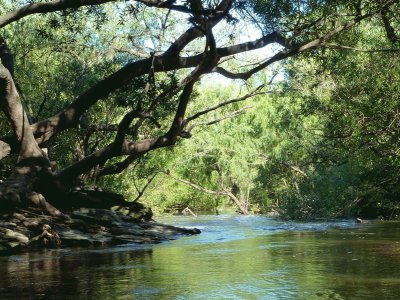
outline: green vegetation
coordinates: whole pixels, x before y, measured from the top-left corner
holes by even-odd
[[[71,193],[80,188],[97,187],[123,194],[127,200],[145,202],[160,213],[180,210],[211,211],[229,210],[244,213],[277,213],[286,218],[305,219],[359,216],[370,218],[398,218],[400,213],[399,154],[400,120],[399,1],[338,0],[334,1],[258,1],[122,1],[100,0],[74,1],[16,1],[0,0],[0,54],[2,62],[0,69],[0,105],[3,112],[0,118],[0,169],[2,180],[0,187],[0,209],[6,211],[35,206],[52,215],[78,207],[90,207],[90,201],[70,202]],[[233,79],[231,83],[209,83],[219,79],[215,73]],[[251,42],[243,42],[245,32],[252,32]]]

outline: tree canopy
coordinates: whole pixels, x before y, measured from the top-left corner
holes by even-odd
[[[255,125],[241,116],[239,123],[227,122],[225,131],[217,138],[225,145],[219,147],[218,162],[210,163],[216,156],[208,153],[195,163],[215,168],[213,187],[219,182],[219,194],[224,193],[248,210],[250,192],[254,186],[280,193],[276,183],[269,180],[254,181],[257,176],[279,176],[276,169],[284,169],[297,178],[286,184],[285,194],[301,199],[316,194],[307,192],[317,184],[311,173],[323,178],[330,176],[358,178],[355,173],[368,177],[378,164],[384,173],[390,171],[395,175],[383,184],[372,180],[368,185],[382,190],[382,198],[397,197],[397,137],[398,85],[395,80],[398,68],[396,53],[398,49],[399,1],[370,1],[366,0],[342,1],[195,0],[183,1],[140,0],[134,1],[90,0],[16,1],[0,0],[0,106],[3,112],[0,142],[0,155],[4,180],[0,187],[1,209],[36,205],[53,214],[60,213],[58,209],[71,207],[67,195],[74,188],[123,172],[153,150],[172,146],[182,139],[190,139],[200,127],[205,130],[229,117],[241,115],[240,101],[263,93],[265,99],[277,99],[274,106],[265,110],[279,123],[272,124],[254,111]],[[203,96],[199,81],[215,80],[215,73],[238,82],[247,81],[247,91],[215,100],[222,94]],[[267,86],[275,82],[273,67],[280,62],[285,66],[285,79],[266,96]],[[235,161],[229,151],[240,152],[243,148],[234,139],[239,136],[245,144],[257,143]],[[286,142],[264,137],[262,129],[284,133]],[[353,192],[369,182],[364,180],[345,187],[350,190],[354,201],[362,196]],[[214,136],[197,142],[205,153]],[[310,197],[306,214],[313,215],[317,211]],[[249,168],[256,161],[273,162],[261,168]],[[254,50],[261,52],[248,62],[245,55]],[[150,168],[141,172],[145,178],[153,179]],[[305,141],[320,146],[296,148]],[[319,137],[309,134],[300,127],[320,133]],[[244,40],[244,31],[251,32],[249,40]],[[252,134],[258,138],[254,143],[247,140]],[[210,115],[206,122],[200,120]],[[266,89],[257,88],[261,83]]]

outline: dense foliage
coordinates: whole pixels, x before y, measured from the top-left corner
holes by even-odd
[[[230,198],[220,194],[224,187],[233,190],[243,202],[248,202],[252,212],[276,211],[286,218],[331,218],[357,216],[369,218],[398,218],[399,214],[399,124],[399,67],[398,50],[385,35],[375,22],[369,22],[346,35],[347,43],[351,41],[352,47],[345,45],[324,49],[311,55],[292,58],[281,67],[286,77],[269,88],[271,93],[248,100],[240,107],[251,106],[245,114],[226,121],[198,134],[169,154],[166,165],[176,173],[178,178],[183,178],[201,187],[220,192],[216,197],[167,176],[160,174],[158,182],[161,187],[161,196],[156,184],[149,190],[145,197],[149,203],[165,208],[190,206],[200,210],[212,210],[216,204],[222,209]],[[212,99],[223,90],[225,98],[236,94],[232,86],[207,86],[207,90],[215,92],[203,93],[202,97]],[[181,190],[177,195],[172,192],[177,189]]]
[[[399,216],[399,175],[400,75],[398,25],[398,1],[266,1],[112,1],[90,0],[64,4],[59,1],[0,1],[0,35],[3,40],[2,49],[9,48],[15,63],[12,71],[7,65],[6,56],[2,55],[2,63],[9,71],[30,124],[20,123],[9,109],[11,96],[2,91],[0,126],[0,169],[2,180],[15,179],[15,167],[25,166],[30,158],[43,156],[51,169],[45,178],[54,189],[48,190],[35,181],[32,189],[50,199],[53,195],[86,186],[93,186],[124,193],[131,200],[141,199],[162,212],[185,209],[215,211],[227,209],[249,212],[276,212],[287,218],[345,217],[352,216],[395,218]],[[18,134],[19,127],[31,138],[33,156]],[[10,198],[6,187],[0,190],[0,198]],[[227,84],[221,75],[234,80]],[[262,53],[248,52],[262,48]],[[249,38],[254,42],[242,43]],[[243,31],[252,32],[249,37]]]

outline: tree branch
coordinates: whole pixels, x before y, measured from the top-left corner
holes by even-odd
[[[213,125],[218,123],[224,120],[234,118],[240,115],[241,115],[247,110],[253,107],[254,106],[247,106],[243,108],[235,111],[229,114],[230,115],[223,116],[219,118],[212,120],[204,122],[196,123],[191,126],[187,129],[186,135],[189,134],[190,136],[191,131],[196,127],[200,126],[204,126]]]
[[[144,4],[149,7],[162,8],[164,8],[181,12],[186,13],[191,13],[191,10],[187,7],[183,5],[179,5],[173,4],[177,1],[171,0],[162,1],[158,0],[134,0],[137,2]]]
[[[68,9],[74,9],[86,6],[99,5],[110,2],[116,2],[119,0],[52,0],[54,1],[45,2],[31,3],[8,12],[2,16],[0,16],[0,28],[1,28],[11,23],[19,20],[27,16],[35,14],[42,14],[65,10]],[[172,3],[176,1],[142,0],[134,0],[143,4],[150,7],[163,8],[177,11],[187,13],[191,13],[191,10],[185,6],[181,5],[176,5]]]
[[[279,52],[263,63],[256,67],[250,70],[245,72],[237,73],[231,72],[223,68],[219,67],[216,68],[212,71],[219,73],[224,76],[228,78],[235,79],[241,79],[246,80],[259,71],[264,69],[273,63],[290,57],[300,53],[312,50],[317,48],[323,46],[325,42],[339,33],[348,29],[359,23],[363,20],[375,16],[378,12],[375,12],[355,17],[354,19],[348,22],[343,25],[339,26],[328,32],[323,36],[313,40],[291,48]]]
[[[302,170],[301,170],[299,166],[294,165],[287,162],[282,161],[274,159],[272,159],[267,156],[263,154],[260,154],[260,157],[263,158],[264,161],[270,161],[276,163],[277,163],[291,169],[292,170],[298,173],[307,178],[310,177]]]
[[[110,166],[105,167],[99,170],[97,174],[96,173],[96,178],[98,178],[109,175],[114,175],[118,174],[122,172],[127,168],[129,167],[129,165],[143,155],[130,155],[122,161],[114,164]]]
[[[115,90],[124,86],[134,78],[147,74],[152,66],[154,67],[154,72],[164,72],[186,68],[197,67],[205,58],[208,52],[190,57],[179,57],[179,51],[188,44],[187,43],[204,34],[197,27],[193,27],[175,41],[178,44],[173,45],[162,55],[156,56],[130,63],[125,66],[96,84],[76,99],[66,108],[56,115],[32,125],[32,129],[39,145],[44,145],[52,137],[58,133],[66,129],[76,127],[80,116],[98,101],[106,97]],[[288,58],[302,52],[308,51],[322,46],[327,40],[340,32],[349,28],[357,24],[363,20],[377,14],[377,12],[373,12],[365,15],[356,17],[351,21],[330,31],[322,37],[303,44],[299,46],[294,46],[278,53],[258,66],[246,72],[238,73],[234,73],[219,67],[214,68],[212,72],[218,72],[229,78],[238,79],[247,79],[254,74],[275,62]],[[265,46],[270,43],[289,44],[277,33],[271,33],[262,38],[255,41],[227,47],[216,49],[217,55],[217,59],[242,52],[260,48]],[[207,26],[209,29],[225,15],[229,9],[232,1],[224,0],[220,4],[214,18],[208,17]],[[15,146],[18,145],[11,137],[4,137],[0,140],[9,144],[13,152],[16,152]],[[390,1],[385,4],[385,7],[389,6],[394,1]]]
[[[189,117],[185,119],[184,123],[185,125],[191,121],[200,117],[212,111],[216,110],[220,108],[228,105],[234,103],[240,102],[246,100],[251,97],[258,95],[264,94],[263,92],[259,92],[264,86],[265,85],[261,85],[258,87],[253,91],[241,97],[225,101],[214,106],[207,108],[204,110],[196,113]]]
[[[206,53],[185,58],[177,56],[173,58],[169,57],[165,54],[160,56],[156,56],[130,63],[125,66],[96,84],[91,88],[77,98],[67,107],[62,111],[55,115],[32,125],[32,129],[39,145],[44,145],[51,137],[64,130],[78,126],[80,116],[84,113],[99,100],[104,98],[117,89],[122,87],[134,78],[147,74],[151,67],[154,66],[154,72],[163,72],[185,68],[189,68],[197,66],[205,59]],[[242,51],[247,51],[264,47],[269,43],[274,43],[277,39],[278,34],[272,33],[263,38],[253,41],[229,47],[220,48],[216,49],[218,59],[236,54]],[[16,152],[15,146],[16,144],[12,141],[12,137],[2,137],[1,140],[9,144],[12,149],[12,152]],[[212,27],[213,21],[209,21],[208,27]]]
[[[125,155],[134,156],[138,156],[146,153],[151,150],[172,145],[176,143],[178,137],[182,130],[182,126],[188,102],[192,93],[194,85],[204,73],[210,72],[218,62],[218,59],[215,41],[211,27],[204,18],[204,23],[207,41],[205,49],[206,56],[200,63],[179,85],[184,87],[179,98],[178,106],[176,110],[175,116],[167,133],[159,137],[145,140],[129,142],[123,142],[122,133],[118,134],[114,142],[102,149],[88,156],[63,170],[57,174],[57,180],[66,183],[71,182],[79,175],[88,171],[97,165],[102,164],[111,158]],[[121,132],[128,128],[134,113],[132,113],[120,124]]]
[[[138,196],[132,201],[135,202],[136,202],[141,198],[148,187],[155,178],[157,176],[158,172],[157,171],[154,175],[149,178],[146,183],[142,189],[140,190],[136,185],[135,183],[135,187],[138,193]]]
[[[0,160],[7,156],[11,153],[11,147],[6,143],[0,140]]]
[[[213,195],[220,195],[225,193],[222,191],[216,191],[204,188],[199,185],[193,183],[188,181],[174,176],[168,171],[162,171],[163,173],[169,177],[170,177],[176,181],[183,183],[201,192]]]
[[[163,173],[175,180],[189,186],[194,189],[199,191],[205,193],[218,196],[219,195],[221,195],[229,197],[237,206],[243,214],[248,214],[247,202],[246,204],[241,201],[228,189],[223,188],[219,191],[215,191],[207,189],[191,182],[171,175],[169,171],[163,171]]]
[[[47,13],[64,10],[70,8],[78,8],[84,6],[94,5],[98,5],[109,2],[113,2],[117,0],[76,0],[72,1],[60,0],[54,0],[54,1],[34,3],[31,3],[16,9],[8,12],[2,16],[0,16],[0,28],[25,17],[34,14],[38,14]]]
[[[388,52],[400,52],[400,50],[399,48],[395,48],[375,49],[363,49],[351,47],[343,45],[341,45],[330,43],[325,43],[321,45],[323,46],[322,47],[331,49],[346,50],[354,51],[359,52],[371,53]]]
[[[175,40],[165,52],[164,56],[169,58],[169,57],[178,55],[189,43],[198,38],[204,36],[204,32],[197,27],[192,27],[185,32]],[[226,15],[229,11],[232,5],[233,0],[222,0],[216,8],[214,13],[210,14],[208,17],[208,26],[213,27],[217,25]]]
[[[384,26],[388,40],[393,44],[400,40],[398,36],[396,34],[395,30],[391,24],[389,18],[388,13],[389,11],[387,6],[383,7],[381,12],[381,16]]]

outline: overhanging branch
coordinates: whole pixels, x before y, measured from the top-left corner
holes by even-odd
[[[236,110],[232,112],[228,115],[218,118],[204,122],[195,123],[188,128],[186,132],[186,136],[190,135],[190,134],[195,127],[203,126],[207,126],[216,124],[225,120],[235,118],[243,114],[244,114],[245,111],[253,107],[254,106],[249,105],[237,110]]]
[[[356,17],[352,20],[342,25],[337,27],[326,33],[323,36],[300,45],[295,45],[288,49],[286,49],[277,53],[270,58],[256,67],[244,72],[237,73],[229,71],[221,67],[217,67],[212,71],[219,73],[224,76],[231,79],[241,79],[246,80],[256,73],[264,69],[275,62],[280,61],[303,52],[309,51],[323,46],[328,40],[335,36],[339,33],[344,31],[354,26],[359,23],[363,20],[369,18],[378,14],[380,10],[375,12]]]
[[[245,101],[249,98],[258,95],[266,94],[264,92],[260,92],[265,85],[261,85],[253,91],[241,97],[240,97],[222,102],[214,106],[207,108],[192,115],[184,120],[182,127],[183,129],[192,121],[201,117],[202,116],[207,114],[218,109],[234,103]],[[235,117],[243,113],[243,111],[251,107],[246,107],[244,108],[233,112],[227,116],[224,116],[220,118],[210,121],[195,124],[189,127],[185,132],[184,137],[190,137],[190,133],[193,128],[198,126],[207,125],[211,125],[227,119]]]
[[[341,45],[336,44],[332,43],[324,43],[322,46],[322,47],[330,49],[346,50],[358,52],[372,53],[387,52],[400,52],[400,50],[399,48],[395,48],[375,49],[363,49]]]
[[[102,149],[86,157],[58,173],[56,177],[60,182],[67,183],[72,182],[77,176],[90,170],[99,164],[103,164],[110,158],[128,155],[132,158],[138,157],[152,150],[163,147],[169,146],[175,144],[182,130],[182,125],[186,111],[187,106],[193,90],[194,85],[204,73],[208,73],[218,62],[218,58],[216,50],[215,40],[211,29],[205,19],[204,24],[207,35],[207,42],[205,50],[206,56],[194,70],[181,82],[180,86],[183,86],[175,116],[168,131],[164,135],[150,139],[137,141],[123,141],[121,138],[125,136],[124,131],[129,128],[130,122],[134,116],[133,112],[127,116],[121,123],[119,128],[119,132],[114,142]]]
[[[47,141],[58,133],[69,128],[77,127],[80,116],[84,113],[98,101],[105,98],[114,91],[124,86],[134,78],[147,74],[153,66],[155,72],[164,72],[186,68],[190,68],[198,66],[206,58],[207,50],[202,54],[189,57],[180,57],[179,53],[189,42],[199,37],[204,35],[204,31],[195,26],[187,31],[177,39],[163,55],[156,56],[141,60],[128,64],[109,76],[99,82],[77,98],[66,108],[56,115],[32,125],[32,130],[39,145],[44,146]],[[274,32],[254,41],[216,49],[217,56],[216,60],[239,53],[261,48],[272,43],[276,43],[289,47],[274,56],[258,66],[248,71],[239,73],[232,72],[219,67],[214,68],[212,72],[219,72],[227,77],[237,79],[246,79],[275,62],[288,58],[302,52],[308,51],[319,47],[323,47],[327,40],[339,33],[357,24],[365,19],[380,13],[382,6],[378,10],[355,18],[351,21],[328,32],[324,36],[298,46],[292,46],[278,33]],[[226,0],[222,0],[215,11],[207,17],[207,28],[210,29],[217,23],[225,17],[231,6],[232,1]],[[12,137],[5,137],[0,140],[9,144],[14,153],[19,150],[14,146],[17,145]],[[393,4],[393,1],[387,1],[383,7],[387,7]],[[52,1],[48,2],[42,2],[36,4],[53,3],[58,3],[61,1]],[[80,3],[93,3],[93,0],[80,1]],[[210,72],[212,70],[208,70],[204,73]]]
[[[225,120],[230,119],[237,117],[241,115],[247,110],[253,107],[254,106],[246,106],[241,109],[234,111],[227,115],[211,120],[203,122],[196,123],[192,125],[187,129],[187,133],[189,133],[190,134],[192,130],[196,127],[203,126],[213,125]]]
[[[68,9],[74,9],[86,6],[92,6],[99,5],[110,2],[119,2],[119,0],[52,0],[54,1],[31,3],[8,12],[1,16],[0,17],[0,28],[1,28],[11,23],[19,20],[30,15],[37,14],[42,14],[65,10]],[[183,5],[178,5],[174,4],[175,1],[144,0],[143,0],[134,0],[143,4],[150,7],[161,8],[173,10],[185,13],[191,13],[191,10],[187,7]]]
[[[117,0],[76,0],[72,1],[58,0],[46,2],[31,3],[16,9],[8,12],[0,17],[0,28],[1,28],[11,23],[33,14],[40,14],[47,13],[64,10],[71,8],[78,8],[84,6],[94,5],[98,5],[103,4],[109,2],[114,2]]]

